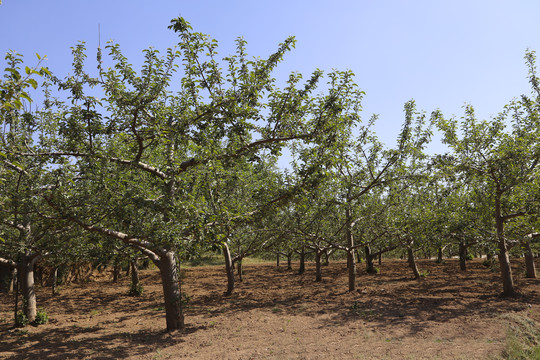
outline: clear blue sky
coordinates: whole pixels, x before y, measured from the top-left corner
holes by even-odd
[[[392,143],[403,120],[403,103],[414,97],[419,108],[428,112],[440,108],[446,116],[461,116],[464,103],[473,103],[481,119],[496,115],[509,100],[529,91],[523,58],[526,48],[540,51],[540,1],[454,0],[397,1],[373,0],[305,0],[270,1],[224,0],[164,0],[160,1],[114,0],[77,1],[73,0],[3,0],[0,6],[0,51],[17,50],[30,63],[34,61],[36,52],[48,57],[47,66],[60,77],[70,72],[71,56],[70,47],[84,40],[89,50],[89,67],[95,68],[95,50],[98,44],[98,24],[100,24],[102,45],[111,39],[120,44],[129,60],[136,65],[142,61],[141,50],[151,46],[161,50],[175,45],[176,37],[167,27],[171,19],[180,15],[186,18],[196,30],[212,35],[220,44],[220,55],[225,56],[234,52],[234,39],[242,35],[248,42],[249,55],[266,57],[289,35],[297,36],[297,48],[286,57],[279,74],[284,75],[292,70],[308,75],[317,67],[327,71],[333,68],[354,70],[359,85],[366,93],[363,118],[367,119],[373,112],[381,115],[376,132],[385,143]]]

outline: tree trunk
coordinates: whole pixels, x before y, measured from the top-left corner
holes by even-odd
[[[352,250],[348,250],[347,253],[348,262],[349,266],[348,271],[348,278],[349,292],[352,292],[356,290],[356,267],[354,255],[354,251]]]
[[[349,292],[352,292],[356,290],[356,268],[354,254],[354,240],[352,232],[351,215],[349,206],[347,206],[346,211],[346,216],[347,220],[346,227],[347,246],[348,270],[348,274]]]
[[[466,262],[467,252],[467,248],[464,242],[462,241],[460,241],[459,246],[459,256],[460,270],[462,271],[466,271]]]
[[[323,253],[323,251],[318,249],[316,249],[315,254],[316,273],[316,277],[315,281],[318,282],[322,281],[322,274],[321,257]]]
[[[360,263],[362,262],[362,258],[360,254],[360,252],[357,247],[354,251],[354,253],[356,256],[356,263]]]
[[[145,258],[142,262],[142,266],[141,264],[140,269],[144,270],[148,269],[150,264],[150,260],[147,258]]]
[[[277,253],[276,254],[276,265],[278,269],[280,266],[280,256],[279,252]]]
[[[115,257],[113,268],[113,283],[115,283],[117,282],[119,278],[120,268],[118,257]]]
[[[225,296],[230,296],[232,293],[234,289],[235,285],[235,280],[233,264],[230,252],[228,245],[225,242],[222,247],[225,261],[225,266],[227,278],[227,289],[225,293]]]
[[[373,261],[373,256],[371,252],[371,249],[369,245],[367,245],[363,248],[365,249],[366,265],[366,272],[369,274],[375,274],[376,272]]]
[[[243,259],[242,258],[238,258],[237,263],[237,269],[238,279],[241,283],[243,280],[243,262],[242,264]]]
[[[172,331],[184,328],[184,319],[180,283],[179,285],[177,262],[173,251],[166,251],[156,263],[160,271],[164,296],[166,316],[166,323],[167,331]]]
[[[21,263],[18,266],[19,281],[23,302],[23,311],[30,323],[36,320],[35,319],[37,314],[37,304],[34,281],[34,265],[38,258],[35,256],[23,256]]]
[[[57,290],[58,274],[58,267],[55,266],[52,271],[51,274],[51,291],[53,296],[57,294]]]
[[[534,255],[529,240],[524,240],[526,241],[522,241],[522,246],[524,250],[524,254],[526,267],[526,277],[529,278],[537,278],[534,260]]]
[[[39,283],[40,286],[43,287],[43,269],[41,266],[37,265],[35,267],[34,274],[34,278],[36,283]]]
[[[436,262],[440,264],[443,263],[443,249],[444,248],[440,247],[439,246],[437,256],[437,260]]]
[[[3,293],[8,293],[12,291],[13,287],[13,272],[11,266],[4,264],[0,264],[0,292]]]
[[[495,213],[497,233],[498,251],[499,249],[498,257],[500,268],[501,276],[503,283],[503,296],[514,296],[515,292],[514,285],[510,263],[509,255],[506,244],[506,241],[504,237],[504,222],[501,213],[500,194],[497,194],[495,201]]]
[[[18,307],[20,290],[20,284],[18,270],[18,266],[15,270],[14,289],[15,294],[14,309],[14,323],[17,324]]]
[[[287,255],[287,270],[292,270],[292,255],[293,254],[289,253]]]
[[[382,251],[379,251],[378,258],[378,262],[379,266],[382,265]]]
[[[135,288],[139,286],[139,273],[136,259],[131,259],[130,263],[131,271],[132,288]]]
[[[325,259],[324,264],[322,265],[326,266],[329,266],[329,258],[330,256],[329,249],[325,249],[324,253]]]
[[[305,272],[305,249],[303,246],[300,253],[300,256],[299,263],[300,261],[299,268],[298,274],[301,275]]]
[[[408,261],[409,265],[412,270],[414,275],[414,279],[418,279],[420,278],[420,274],[418,269],[417,266],[414,255],[414,252],[411,246],[407,248]]]

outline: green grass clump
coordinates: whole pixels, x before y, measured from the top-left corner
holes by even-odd
[[[505,348],[502,354],[502,359],[507,360],[540,360],[540,324],[528,317],[516,314],[507,314],[502,317],[507,318],[509,325],[508,336]]]

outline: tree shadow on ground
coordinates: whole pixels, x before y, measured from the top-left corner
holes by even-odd
[[[47,330],[46,334],[40,333],[26,333],[24,329],[1,329],[0,334],[2,340],[0,344],[0,353],[9,354],[6,359],[77,359],[81,358],[104,359],[119,359],[136,356],[141,356],[151,354],[159,355],[160,349],[182,343],[183,336],[201,329],[197,327],[188,326],[181,331],[169,333],[162,331],[145,331],[131,332],[126,329],[119,329],[115,332],[104,332],[102,328],[96,327],[84,327],[74,326]]]
[[[483,267],[479,261],[469,263],[469,271],[460,271],[457,262],[450,261],[442,266],[431,261],[419,261],[419,266],[430,273],[424,280],[414,280],[407,276],[408,269],[405,262],[394,262],[382,265],[380,274],[368,275],[359,267],[358,290],[351,293],[347,291],[347,270],[344,263],[334,263],[324,269],[322,282],[315,282],[312,270],[298,276],[292,271],[285,272],[269,265],[264,269],[250,269],[251,273],[243,283],[239,283],[233,294],[228,297],[223,296],[224,282],[221,289],[214,283],[210,292],[193,300],[189,314],[210,317],[220,314],[231,315],[256,309],[263,309],[289,316],[304,315],[316,317],[326,314],[320,321],[320,326],[336,326],[351,322],[361,321],[382,330],[393,328],[397,323],[408,328],[410,334],[415,334],[438,323],[459,320],[467,321],[479,317],[495,317],[504,313],[522,311],[533,305],[540,306],[540,297],[538,291],[539,279],[526,279],[516,276],[516,285],[521,294],[513,298],[500,297],[500,282],[498,274]]]

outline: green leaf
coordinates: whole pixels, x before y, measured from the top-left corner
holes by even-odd
[[[37,89],[38,84],[36,80],[32,78],[31,78],[26,81],[35,89]]]
[[[20,97],[25,99],[29,102],[32,102],[32,100],[29,95],[25,92],[24,92],[20,94]]]

